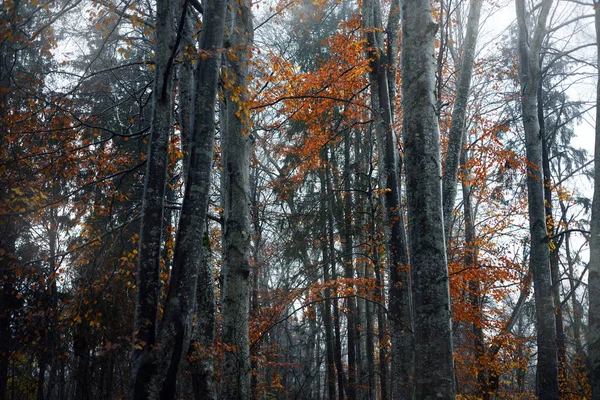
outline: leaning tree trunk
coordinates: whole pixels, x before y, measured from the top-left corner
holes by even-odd
[[[588,338],[589,348],[588,352],[592,387],[592,398],[596,400],[600,399],[600,106],[600,71],[598,77],[596,121],[594,167],[595,165],[594,190],[591,224],[590,253],[588,286],[589,292],[589,325]],[[598,55],[597,61],[600,63],[600,2],[595,1],[595,23],[597,39]]]
[[[229,43],[231,47],[231,56],[226,56],[225,75],[224,73],[225,97],[223,103],[225,107],[226,127],[222,132],[222,171],[223,179],[222,196],[224,212],[223,255],[223,342],[226,350],[222,368],[221,397],[231,399],[250,399],[249,324],[249,284],[250,264],[249,260],[252,231],[250,226],[249,189],[250,139],[248,135],[250,124],[248,104],[248,73],[253,37],[251,5],[250,0],[241,0],[232,4]]]
[[[452,216],[457,189],[457,179],[463,144],[465,125],[465,120],[472,76],[481,10],[483,0],[473,0],[470,5],[465,39],[460,66],[460,72],[452,114],[448,146],[446,154],[443,181],[443,206],[445,239],[449,241]]]
[[[539,62],[542,43],[546,28],[546,22],[553,0],[544,0],[532,36],[528,34],[527,20],[524,0],[516,0],[517,19],[519,31],[518,45],[519,49],[520,67],[519,71],[522,91],[521,104],[528,164],[527,169],[528,204],[531,244],[531,264],[533,275],[536,310],[538,357],[537,376],[538,374],[537,390],[539,399],[559,399],[559,391],[556,335],[551,276],[549,262],[550,254],[546,223],[544,195],[544,183],[542,171],[542,145],[537,106],[537,95],[540,78],[540,69]]]
[[[409,249],[411,256],[412,293],[414,311],[415,363],[415,376],[416,399],[455,399],[455,386],[448,274],[442,205],[440,151],[440,143],[435,94],[435,37],[438,27],[432,18],[429,0],[404,0],[402,16],[402,79],[404,114],[404,134],[408,208]]]

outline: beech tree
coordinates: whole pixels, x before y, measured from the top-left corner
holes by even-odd
[[[526,25],[527,16],[524,2],[519,0],[516,4],[519,37],[518,41],[520,68],[522,114],[528,165],[527,178],[529,219],[531,240],[531,259],[533,275],[536,310],[537,342],[538,346],[538,395],[540,399],[559,399],[559,390],[555,320],[551,289],[552,283],[550,274],[548,236],[546,224],[544,190],[544,181],[542,173],[542,140],[540,136],[540,124],[538,119],[537,98],[538,86],[540,82],[540,53],[546,27],[546,22],[552,3],[551,1],[543,1],[531,35]]]
[[[228,18],[228,35],[227,40],[232,52],[227,54],[223,76],[225,82],[224,99],[221,103],[222,161],[222,197],[224,213],[223,242],[223,264],[222,268],[223,282],[222,292],[223,306],[223,342],[226,347],[221,389],[223,398],[250,398],[249,305],[250,248],[252,232],[250,224],[249,195],[250,131],[250,123],[248,103],[248,73],[253,42],[253,25],[250,1],[232,4]]]
[[[428,1],[413,0],[404,2],[402,9],[402,85],[404,124],[404,138],[407,187],[408,230],[413,303],[415,350],[416,357],[414,377],[417,398],[429,399],[438,398],[454,399],[455,387],[448,273],[442,204],[440,139],[436,113],[435,84],[435,60],[434,56],[435,36],[438,27],[431,15],[430,5]]]

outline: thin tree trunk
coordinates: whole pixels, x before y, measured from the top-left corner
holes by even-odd
[[[331,268],[331,277],[334,282],[337,282],[336,259],[334,243],[334,196],[331,179],[331,166],[328,157],[328,150],[326,146],[324,150],[325,158],[325,177],[328,202],[327,213],[327,234],[329,245],[329,261]],[[339,400],[343,400],[346,383],[342,360],[342,355],[341,334],[339,309],[337,295],[332,299],[333,311],[334,337],[335,342],[334,349],[335,363],[337,372],[338,392],[338,396]]]
[[[256,317],[260,314],[259,300],[259,276],[261,272],[261,261],[260,263],[261,253],[262,231],[260,220],[261,221],[259,213],[260,207],[258,195],[258,190],[259,168],[252,168],[252,178],[250,182],[251,215],[253,231],[253,238],[252,253],[253,267],[251,273],[252,286],[251,290],[250,315]],[[251,378],[251,393],[252,399],[258,399],[258,359],[261,347],[261,343],[255,342],[251,349],[251,368],[253,372]]]
[[[182,32],[182,37],[180,49],[183,59],[179,66],[178,75],[179,120],[180,136],[180,145],[183,156],[182,162],[183,170],[184,184],[187,180],[191,152],[191,145],[193,133],[194,109],[194,96],[195,90],[194,86],[197,81],[193,65],[193,61],[197,62],[198,59],[191,60],[191,52],[197,53],[192,36],[193,34],[193,18],[190,12],[186,16]]]
[[[528,35],[527,19],[524,0],[516,0],[517,17],[519,32],[519,41],[520,76],[522,92],[521,103],[528,165],[527,170],[528,204],[531,241],[531,259],[533,275],[536,310],[538,357],[537,373],[538,379],[537,391],[539,399],[559,399],[558,368],[554,308],[551,288],[552,284],[549,260],[550,256],[546,222],[544,196],[544,183],[542,169],[542,146],[537,106],[538,85],[540,81],[540,71],[539,64],[541,48],[546,27],[546,21],[553,0],[544,0],[532,36]]]
[[[326,343],[325,342],[327,365],[327,394],[329,400],[336,400],[335,349],[331,307],[332,303],[331,296],[331,291],[329,285],[331,279],[330,270],[330,264],[327,223],[327,187],[325,175],[325,170],[320,170],[319,174],[321,189],[320,212],[320,216],[322,227],[322,257],[324,292],[323,310],[322,314],[325,331],[325,335]],[[321,152],[322,163],[325,164],[327,161],[324,148]]]
[[[323,303],[323,309],[322,316],[325,329],[327,369],[327,392],[329,400],[336,400],[335,371],[334,342],[331,309],[331,291],[327,285],[324,290],[324,295],[325,299]],[[323,247],[323,281],[326,286],[330,280],[327,244],[325,238],[322,245]],[[324,231],[324,238],[328,236]]]
[[[353,250],[352,208],[351,177],[351,166],[350,155],[351,139],[350,134],[347,130],[344,135],[344,166],[345,170],[344,183],[344,195],[343,248],[344,253],[343,257],[345,276],[349,287],[353,287],[352,281],[354,277]],[[348,331],[348,376],[347,395],[349,400],[356,400],[357,382],[357,340],[358,336],[357,325],[357,307],[355,298],[350,297],[347,301],[348,312],[347,316],[348,322],[347,333]]]
[[[594,165],[594,193],[592,209],[590,247],[589,276],[588,280],[589,300],[589,323],[587,341],[588,339],[588,352],[592,391],[592,399],[596,400],[600,399],[600,105],[600,70],[598,76],[595,142]],[[597,61],[600,66],[600,2],[595,1],[595,23],[598,54]]]
[[[416,361],[415,374],[416,398],[421,399],[455,399],[455,385],[448,274],[442,205],[440,150],[439,132],[436,112],[435,85],[435,36],[438,26],[433,20],[429,0],[406,0],[403,6],[402,41],[402,77],[404,116],[404,135],[408,206],[409,248],[411,256],[412,291],[414,310],[414,329]]]
[[[388,381],[388,358],[385,348],[387,325],[385,315],[381,307],[377,307],[378,342],[380,387],[381,387],[381,399],[388,400],[390,397]],[[384,283],[380,268],[381,267],[378,246],[376,242],[372,247],[374,269],[377,291],[377,296],[380,301],[384,301]],[[373,197],[372,179],[369,176],[369,188],[368,193],[370,194],[369,198],[370,232],[373,238],[378,237],[375,219],[375,203]]]
[[[550,242],[550,259],[549,263],[551,272],[552,294],[555,310],[556,339],[559,373],[559,377],[565,377],[567,362],[566,348],[563,315],[560,297],[560,290],[561,284],[559,274],[559,250],[562,239],[557,246],[555,239]],[[541,78],[538,86],[537,101],[538,117],[540,128],[540,133],[542,148],[542,163],[544,187],[544,198],[547,233],[551,238],[555,232],[554,225],[552,194],[552,179],[550,167],[550,161],[548,137],[545,127],[545,122],[543,100],[543,83]]]
[[[483,395],[484,400],[488,400],[493,393],[487,385],[486,374],[483,367],[485,352],[485,344],[483,328],[483,320],[481,300],[481,292],[479,279],[471,279],[468,283],[470,302],[473,321],[471,326],[473,337],[473,343],[475,354],[479,388]],[[462,188],[465,237],[465,255],[464,268],[471,269],[477,268],[477,255],[476,236],[471,199],[472,188],[470,183],[473,178],[467,164],[467,156],[465,152],[461,152],[461,166],[463,170]]]
[[[0,298],[0,400],[7,400],[9,365],[10,354],[13,350],[13,336],[12,324],[13,310],[17,304],[14,294],[14,275],[13,270],[15,246],[16,246],[16,237],[13,233],[13,224],[9,221],[2,221],[0,236],[0,273],[2,274],[0,278],[1,287]]]
[[[444,225],[445,239],[449,241],[452,222],[452,216],[457,190],[457,179],[463,144],[467,106],[469,95],[479,28],[479,22],[483,0],[473,0],[470,4],[466,35],[461,58],[460,71],[452,114],[451,123],[442,184]]]
[[[249,306],[250,244],[252,233],[250,223],[249,194],[250,139],[247,134],[250,128],[248,102],[248,71],[253,38],[253,31],[251,5],[250,0],[242,0],[232,3],[230,14],[232,25],[228,30],[229,34],[228,41],[231,46],[233,57],[225,57],[225,101],[226,129],[222,131],[222,151],[223,181],[222,194],[224,214],[223,257],[223,343],[226,347],[221,384],[221,397],[233,399],[246,399],[250,397],[249,325]]]

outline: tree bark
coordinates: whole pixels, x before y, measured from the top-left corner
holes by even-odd
[[[446,155],[442,185],[443,201],[444,229],[446,241],[449,241],[452,223],[452,216],[457,190],[457,179],[463,144],[467,106],[469,95],[479,28],[482,0],[474,0],[470,4],[467,28],[460,66],[460,71],[452,114],[450,130]]]
[[[252,48],[253,32],[251,5],[250,0],[243,0],[231,3],[231,25],[228,30],[229,34],[228,41],[231,46],[231,55],[225,55],[225,106],[226,126],[222,133],[222,153],[223,181],[222,194],[224,214],[223,253],[223,343],[226,347],[221,385],[221,397],[233,399],[246,399],[250,397],[249,328],[249,280],[250,268],[249,257],[252,232],[250,224],[249,189],[250,138],[247,134],[250,128],[250,122],[248,104],[248,70]]]
[[[440,151],[440,143],[435,94],[435,36],[438,26],[432,18],[429,0],[404,0],[402,16],[402,79],[404,114],[404,136],[408,207],[409,247],[411,258],[412,291],[414,310],[414,329],[416,361],[415,373],[416,399],[455,399],[455,386],[448,274],[442,205]]]
[[[211,265],[211,252],[210,241],[207,227],[204,232],[201,261],[198,272],[198,278],[196,290],[196,322],[193,333],[193,343],[191,347],[191,360],[190,367],[195,400],[213,400],[217,398],[213,359],[211,353],[212,346],[214,345],[216,325],[216,309],[214,287],[214,277]]]
[[[485,368],[483,369],[485,352],[485,339],[483,329],[483,320],[481,298],[481,283],[479,279],[475,278],[468,281],[469,294],[472,316],[473,321],[471,327],[473,338],[473,344],[476,360],[475,367],[478,374],[477,381],[484,400],[489,400],[494,393],[488,385]],[[467,164],[467,154],[461,151],[461,168],[463,169],[462,190],[464,219],[465,241],[465,247],[464,268],[471,269],[476,269],[478,261],[478,250],[476,244],[476,239],[475,222],[473,216],[472,201],[472,187],[470,183],[473,179]]]
[[[329,253],[329,260],[331,271],[331,278],[333,282],[337,282],[336,259],[334,241],[335,243],[334,230],[334,197],[331,174],[331,165],[328,156],[328,149],[326,146],[323,150],[324,155],[325,181],[326,185],[327,211],[327,233]],[[338,395],[339,400],[344,400],[344,393],[346,390],[346,378],[344,372],[342,360],[341,329],[340,324],[339,305],[336,293],[332,300],[333,310],[334,346],[334,354],[336,370],[337,371]]]
[[[192,142],[189,168],[176,242],[174,260],[164,313],[156,347],[141,364],[135,377],[134,398],[155,399],[175,399],[177,376],[181,360],[189,349],[192,331],[192,318],[195,308],[199,268],[204,267],[200,275],[204,278],[212,273],[206,263],[202,263],[202,245],[209,195],[215,125],[215,117],[214,112],[221,55],[218,50],[222,47],[224,33],[225,7],[222,1],[210,0],[205,3],[204,22],[200,43],[200,47],[206,57],[197,59],[196,82],[194,93],[194,113],[192,125]],[[207,284],[200,288],[207,291],[201,300],[212,298],[212,287]],[[202,342],[212,344],[210,329],[208,329]],[[198,304],[207,312],[210,306],[210,299]],[[186,21],[183,14],[180,23]],[[206,399],[211,393],[204,393]],[[212,321],[203,321],[209,325]]]
[[[549,262],[551,274],[552,292],[553,297],[556,332],[557,360],[558,360],[559,376],[565,378],[567,362],[566,347],[562,307],[560,297],[560,289],[561,285],[559,267],[559,251],[562,238],[560,240],[550,240],[550,253]],[[540,77],[540,81],[538,85],[537,100],[538,117],[540,128],[540,133],[542,149],[542,164],[544,188],[544,199],[547,234],[551,237],[555,234],[552,195],[552,179],[550,167],[550,145],[548,142],[548,133],[545,128],[544,104],[543,103],[543,77]]]
[[[589,302],[588,353],[590,369],[592,392],[592,399],[596,400],[600,399],[600,105],[600,72],[598,72],[598,79],[595,138],[594,171],[594,191],[591,222],[590,253],[588,286],[589,294]],[[600,62],[600,2],[595,1],[595,28],[596,28],[598,55],[597,61]]]
[[[132,380],[134,384],[134,398],[146,397],[143,387],[149,377],[145,375],[143,366],[150,357],[150,353],[156,342],[157,318],[160,287],[160,255],[163,227],[164,198],[167,174],[169,134],[171,127],[171,114],[172,80],[169,65],[169,60],[175,42],[172,10],[168,1],[158,0],[156,4],[156,26],[155,49],[156,58],[151,131],[148,147],[146,172],[142,203],[137,274],[137,291],[134,327],[134,348],[132,354]]]
[[[386,231],[389,254],[390,286],[389,291],[392,351],[392,376],[399,378],[392,380],[392,397],[401,399],[412,397],[412,382],[414,355],[410,290],[411,286],[404,220],[400,199],[401,187],[399,176],[399,163],[396,145],[396,137],[392,127],[392,100],[395,94],[388,92],[394,85],[390,85],[389,80],[396,80],[388,65],[394,65],[395,54],[393,48],[398,45],[394,40],[397,36],[388,36],[389,55],[393,59],[387,59],[382,35],[381,6],[379,0],[364,0],[363,5],[363,26],[366,32],[367,44],[367,55],[371,61],[369,77],[371,88],[371,104],[374,111],[375,129],[377,138],[381,178],[384,190],[384,223],[387,227]],[[396,29],[400,10],[396,7],[392,7],[390,18],[392,26],[388,26],[388,31]]]
[[[351,141],[350,132],[346,131],[344,135],[344,197],[343,246],[344,252],[343,256],[345,277],[350,288],[353,287],[352,281],[354,277],[353,248],[352,209],[351,174],[350,155]],[[347,395],[349,400],[356,400],[357,384],[357,339],[358,335],[357,326],[357,307],[355,298],[351,297],[347,299],[348,313],[347,314],[348,326],[347,330],[348,340],[348,374]]]
[[[537,329],[538,363],[537,373],[538,377],[537,391],[539,399],[559,399],[558,369],[556,339],[556,331],[549,260],[550,255],[545,213],[544,190],[544,183],[542,169],[542,145],[537,106],[537,94],[540,81],[540,69],[539,64],[541,47],[546,28],[546,22],[553,0],[543,0],[532,37],[528,33],[527,20],[524,0],[516,0],[517,19],[519,36],[518,41],[520,66],[521,96],[522,113],[528,166],[527,171],[528,205],[531,242],[531,263],[533,274]]]

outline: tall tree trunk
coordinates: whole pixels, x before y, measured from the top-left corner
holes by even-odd
[[[526,150],[528,163],[527,172],[528,204],[531,244],[531,262],[533,274],[536,311],[538,358],[537,371],[538,379],[537,390],[539,399],[559,399],[558,369],[555,320],[549,259],[550,255],[545,212],[542,154],[542,145],[537,105],[538,86],[540,82],[540,52],[546,29],[546,22],[553,0],[543,0],[532,36],[528,34],[527,19],[524,0],[516,0],[517,19],[519,36],[518,41],[520,65],[521,101]]]
[[[567,359],[562,307],[560,297],[560,289],[561,285],[559,267],[559,249],[563,239],[561,237],[560,241],[550,240],[550,255],[549,262],[551,274],[552,294],[555,311],[554,309],[556,332],[556,340],[559,377],[565,378]],[[544,188],[544,198],[547,233],[551,238],[554,235],[555,231],[552,196],[552,179],[550,167],[550,143],[548,143],[548,134],[545,128],[545,122],[543,97],[543,77],[540,77],[540,81],[538,85],[537,100],[538,117],[540,128],[540,133],[542,149],[542,164]]]
[[[369,213],[368,200],[370,196],[367,183],[368,175],[367,159],[370,151],[372,151],[368,145],[364,149],[362,131],[357,129],[355,133],[354,146],[355,146],[356,180],[356,222],[355,228],[356,240],[360,252],[370,254],[368,247],[367,237],[371,236],[368,228],[371,222],[368,217]],[[372,302],[358,299],[357,304],[358,313],[360,318],[360,358],[359,362],[360,368],[360,385],[364,387],[363,398],[370,400],[375,398],[376,388],[375,376],[376,372],[375,359],[374,316],[376,311]],[[358,277],[367,280],[374,279],[373,266],[362,256],[357,259],[358,267]],[[365,291],[369,299],[377,293],[373,291]]]
[[[378,341],[379,369],[381,395],[381,399],[388,400],[390,397],[388,373],[388,360],[387,353],[385,349],[387,325],[386,317],[381,307],[377,306]],[[380,268],[381,266],[378,245],[376,242],[372,247],[372,253],[377,291],[377,296],[380,301],[384,301],[385,297],[384,290],[384,282]],[[373,239],[378,237],[375,214],[376,214],[375,203],[373,196],[372,177],[370,172],[368,181],[370,228],[370,232]]]
[[[476,362],[475,366],[478,373],[477,379],[480,391],[482,392],[484,400],[490,400],[490,395],[494,394],[487,385],[486,372],[482,367],[484,362],[485,350],[485,342],[483,328],[483,320],[481,298],[481,282],[476,277],[468,281],[470,303],[473,321],[471,326]],[[475,223],[473,218],[472,201],[472,189],[471,184],[473,177],[467,165],[467,156],[465,152],[461,152],[461,166],[463,170],[462,189],[465,238],[465,249],[464,268],[471,269],[476,269],[478,262],[476,240]]]
[[[132,355],[132,380],[134,384],[134,397],[139,398],[147,397],[142,388],[149,377],[144,374],[143,368],[156,341],[157,319],[160,287],[160,253],[163,229],[164,198],[167,174],[169,134],[171,126],[171,116],[172,80],[169,63],[175,41],[173,25],[173,15],[170,3],[165,0],[158,0],[156,4],[156,26],[155,49],[156,59],[151,132],[148,146],[145,182],[142,198],[141,224],[139,241],[140,242],[137,271],[137,291],[134,327],[134,347]]]
[[[402,79],[404,114],[404,135],[408,206],[409,247],[411,258],[412,292],[414,309],[414,329],[416,362],[415,373],[416,398],[421,399],[455,399],[455,386],[448,274],[442,205],[439,131],[436,112],[435,85],[435,36],[438,26],[433,20],[429,0],[406,0],[403,5],[402,20]]]
[[[592,389],[592,396],[593,400],[600,400],[600,105],[600,70],[598,76],[595,142],[594,167],[594,192],[591,222],[590,253],[588,286],[589,292],[589,327],[587,340],[589,344],[588,351]],[[595,1],[595,23],[598,54],[597,62],[600,63],[600,2]]]
[[[253,168],[252,171],[250,184],[251,216],[253,231],[253,241],[251,258],[253,261],[253,265],[251,273],[251,293],[250,312],[251,316],[258,317],[260,312],[259,299],[259,278],[261,271],[261,256],[262,232],[260,212],[260,205],[258,185],[258,181],[260,176],[258,168]],[[258,399],[258,359],[261,348],[261,343],[255,342],[251,348],[251,368],[253,372],[251,378],[251,393],[252,399]]]
[[[327,395],[329,400],[336,400],[336,394],[335,349],[331,305],[332,307],[331,292],[329,285],[331,279],[330,268],[330,262],[328,238],[327,219],[327,187],[324,166],[327,160],[324,148],[321,151],[322,168],[319,172],[319,176],[321,189],[320,210],[320,216],[322,228],[322,256],[323,280],[325,287],[323,291],[324,299],[322,309],[322,314],[325,331],[325,338],[327,382]]]
[[[457,179],[463,144],[467,106],[469,95],[479,28],[479,22],[483,0],[473,0],[470,4],[465,40],[463,47],[460,71],[452,114],[450,131],[446,155],[442,185],[443,201],[444,229],[446,241],[449,241],[452,222],[452,215],[457,189]]]
[[[352,170],[350,157],[351,139],[350,132],[347,130],[344,135],[344,193],[343,244],[344,253],[343,256],[345,277],[349,286],[353,287],[352,281],[354,277],[353,250],[352,208],[351,175]],[[356,400],[357,382],[357,340],[358,336],[357,325],[357,307],[355,298],[351,297],[347,300],[348,313],[347,311],[348,327],[347,326],[348,339],[348,376],[347,395],[349,400]]]
[[[218,50],[223,46],[225,6],[222,1],[213,0],[205,2],[204,23],[199,45],[205,56],[197,60],[196,83],[194,93],[194,115],[192,125],[192,143],[189,168],[176,242],[174,260],[164,314],[157,341],[159,344],[143,362],[135,378],[134,397],[149,399],[157,398],[170,399],[175,398],[177,376],[181,360],[189,349],[192,331],[192,318],[195,308],[197,286],[199,269],[204,266],[201,276],[212,275],[209,265],[202,264],[202,247],[209,193],[215,126],[215,117],[214,113],[219,69],[221,56]],[[205,297],[212,300],[212,286],[205,285],[201,288],[207,292]],[[203,342],[213,344],[209,328]],[[187,4],[184,2],[180,23],[184,23]],[[198,306],[208,311],[211,303],[203,303]],[[205,393],[205,399],[211,394]],[[211,321],[205,321],[210,325]]]
[[[410,290],[411,284],[404,226],[404,217],[400,201],[401,185],[399,177],[399,163],[396,145],[396,138],[392,126],[392,101],[394,94],[389,92],[391,86],[389,80],[395,80],[395,75],[390,72],[389,64],[395,65],[395,56],[394,49],[397,44],[394,40],[397,36],[387,36],[391,59],[387,59],[382,35],[381,6],[379,0],[364,0],[363,5],[363,26],[366,32],[367,44],[367,55],[371,61],[369,77],[371,88],[371,104],[374,111],[375,129],[377,138],[381,178],[384,190],[384,224],[389,228],[386,229],[389,254],[390,286],[389,291],[392,351],[392,376],[397,377],[392,380],[392,396],[399,399],[412,397],[412,382],[414,355]],[[389,16],[391,21],[388,31],[397,29],[399,17],[398,5],[396,1]]]
[[[332,184],[330,160],[328,158],[328,149],[326,146],[324,149],[325,159],[325,171],[326,195],[328,200],[327,213],[327,235],[329,247],[329,261],[331,268],[331,275],[332,281],[337,282],[336,262],[334,228],[334,194]],[[339,400],[343,400],[346,384],[346,380],[343,367],[342,358],[341,332],[338,300],[337,295],[332,299],[333,311],[334,337],[334,350],[335,364],[337,373],[338,391],[338,396]]]
[[[328,286],[325,286],[324,293],[324,299],[322,310],[322,315],[325,331],[325,341],[327,372],[327,394],[329,400],[336,400],[335,369],[334,342],[331,309],[331,291]],[[324,239],[322,244],[323,250],[323,280],[325,285],[329,284],[330,278],[328,256],[328,245],[326,240]],[[323,238],[327,237],[325,228]],[[326,212],[324,207],[322,204],[323,214]]]
[[[226,129],[222,131],[222,152],[223,182],[222,193],[224,214],[223,251],[223,342],[227,349],[223,363],[223,377],[221,383],[221,394],[222,398],[245,399],[250,398],[249,325],[249,306],[250,242],[252,234],[250,223],[249,196],[250,139],[247,134],[250,128],[250,122],[248,104],[248,71],[252,47],[253,35],[251,4],[250,0],[242,0],[232,3],[230,16],[232,24],[228,29],[229,35],[228,39],[233,56],[225,58],[225,101]]]

